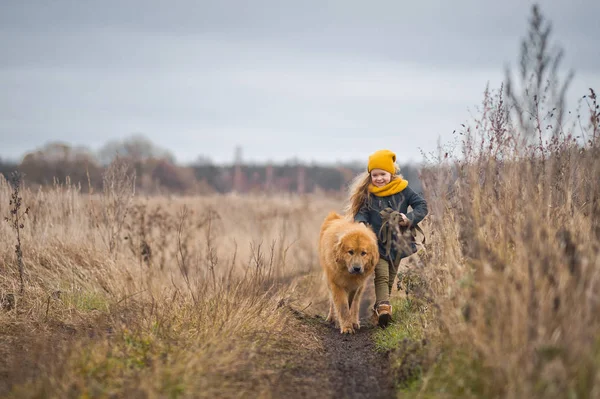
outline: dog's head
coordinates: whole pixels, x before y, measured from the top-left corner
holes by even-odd
[[[379,255],[376,237],[372,230],[361,224],[359,228],[351,231],[340,234],[334,248],[336,262],[341,266],[347,269],[350,274],[359,274],[368,273],[372,271],[379,259]]]

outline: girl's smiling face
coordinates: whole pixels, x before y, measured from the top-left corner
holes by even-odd
[[[382,187],[388,184],[391,180],[391,174],[388,172],[381,169],[372,169],[370,175],[371,173],[371,181],[374,186],[378,187]]]

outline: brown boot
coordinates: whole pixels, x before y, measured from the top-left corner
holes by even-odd
[[[392,319],[392,305],[387,301],[382,301],[375,305],[375,314],[377,318],[377,324],[382,328],[386,328]]]

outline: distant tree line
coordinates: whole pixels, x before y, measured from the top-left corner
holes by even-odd
[[[298,161],[292,161],[279,164],[243,164],[217,165],[200,156],[197,162],[183,166],[176,163],[175,158],[169,151],[159,148],[142,136],[133,136],[122,141],[113,141],[108,143],[95,154],[86,148],[72,147],[63,143],[50,143],[39,149],[26,154],[19,163],[0,160],[0,173],[8,178],[12,171],[20,171],[26,184],[41,187],[68,182],[80,186],[83,192],[102,190],[103,174],[105,169],[116,157],[127,160],[136,173],[136,186],[138,190],[147,194],[156,194],[169,192],[184,194],[203,194],[237,192],[243,193],[262,192],[284,192],[295,193],[338,192],[345,190],[347,183],[358,173],[364,170],[364,166],[359,163],[328,165],[304,164]],[[415,190],[421,191],[418,170],[415,166],[404,165],[401,172]]]

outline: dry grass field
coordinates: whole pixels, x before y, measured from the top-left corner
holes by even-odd
[[[315,248],[321,221],[330,210],[342,210],[343,198],[267,196],[160,197],[144,198],[134,194],[133,181],[125,165],[115,162],[107,172],[104,192],[87,195],[68,183],[38,192],[0,179],[1,248],[0,393],[7,397],[291,397],[309,383],[324,348],[319,333],[327,302]],[[600,397],[600,151],[597,140],[581,146],[564,139],[545,149],[494,157],[487,152],[462,163],[446,161],[422,171],[431,211],[424,224],[428,240],[424,249],[403,264],[402,290],[395,293],[395,323],[389,329],[369,333],[379,350],[385,352],[401,395],[421,397],[564,397],[589,398]],[[316,395],[330,391],[324,385],[309,388]]]
[[[0,368],[1,378],[0,392],[17,397],[109,397],[116,393],[125,396],[172,397],[184,392],[186,397],[231,397],[264,390],[279,360],[271,354],[281,350],[309,350],[316,344],[295,339],[296,322],[286,309],[294,297],[295,282],[318,271],[315,249],[320,223],[329,210],[339,208],[339,199],[272,197],[136,198],[126,170],[117,165],[104,193],[90,196],[80,194],[74,186],[58,185],[46,192],[32,192],[24,188],[18,193],[23,203],[18,215],[29,209],[18,229],[25,287],[20,295],[19,260],[15,254],[16,230],[4,220],[0,227],[2,270],[0,284],[3,308],[0,314]],[[12,188],[7,181],[0,179],[0,214],[13,217]]]

